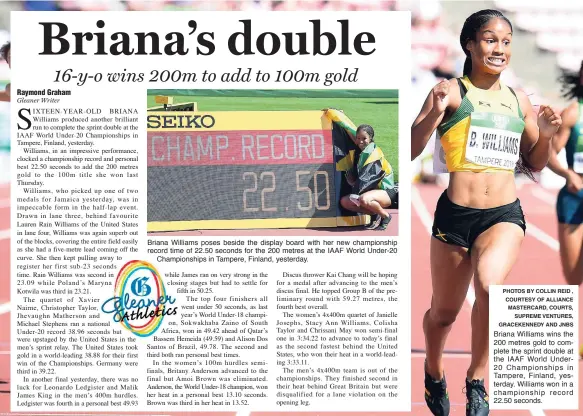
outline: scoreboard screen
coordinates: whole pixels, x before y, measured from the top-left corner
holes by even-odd
[[[341,196],[351,192],[342,171],[347,164],[346,159],[353,157],[356,147],[346,132],[327,117],[323,111],[194,112],[185,111],[149,111],[148,116],[148,232],[200,229],[294,228],[332,227],[365,224],[369,217],[343,210],[339,203]]]

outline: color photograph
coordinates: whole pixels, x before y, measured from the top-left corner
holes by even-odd
[[[363,233],[373,235],[398,235],[398,90],[148,90],[148,232],[169,235],[202,234],[206,235],[258,233],[268,235],[318,235],[334,232]]]
[[[581,3],[557,1],[545,5],[500,0],[485,2],[420,1],[412,10],[413,108],[409,115],[411,122],[411,160],[414,169],[412,191],[412,284],[413,290],[412,304],[413,398],[415,414],[486,416],[490,415],[581,415],[581,410],[541,409],[529,401],[520,412],[492,408],[508,398],[500,396],[500,382],[488,372],[502,357],[490,348],[493,310],[490,295],[493,286],[572,285],[572,290],[579,293],[579,309],[582,302],[583,185],[582,170],[577,161],[581,139],[581,108],[583,77],[583,50],[576,18],[583,12]],[[569,350],[582,354],[578,363],[580,375],[583,368],[582,322],[579,318],[579,342]],[[531,342],[518,331],[507,333],[515,340]],[[517,398],[534,399],[515,387]]]

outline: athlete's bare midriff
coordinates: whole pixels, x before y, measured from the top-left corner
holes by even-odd
[[[512,203],[517,199],[514,172],[507,172],[476,173],[472,172],[451,172],[447,194],[449,199],[454,203],[461,206],[480,209],[487,209],[501,206]]]

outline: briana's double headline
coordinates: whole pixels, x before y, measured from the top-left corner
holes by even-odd
[[[187,23],[189,33],[175,32],[160,34],[155,31],[131,33],[123,32],[106,33],[102,31],[84,32],[70,32],[66,24],[58,22],[39,22],[43,31],[43,50],[38,55],[86,55],[90,53],[94,55],[182,55],[193,54],[205,56],[211,55],[217,50],[214,42],[215,33],[197,30],[198,26],[196,21],[190,19]],[[312,25],[311,32],[284,32],[280,33],[268,32],[253,35],[252,20],[239,20],[239,28],[229,36],[227,46],[230,53],[237,56],[258,54],[270,56],[278,54],[297,55],[319,55],[328,56],[332,54],[345,55],[372,55],[375,51],[375,36],[369,32],[361,32],[351,35],[348,20],[337,20],[334,24],[334,32],[323,30],[320,20],[308,20]],[[104,20],[97,20],[96,27],[101,30],[106,26]],[[190,45],[195,38],[196,45]]]

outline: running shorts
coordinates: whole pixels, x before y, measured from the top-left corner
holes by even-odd
[[[432,230],[432,236],[442,242],[467,248],[469,252],[478,236],[496,224],[506,222],[512,223],[518,225],[525,233],[526,227],[525,219],[519,199],[509,204],[493,208],[485,209],[478,209],[461,206],[451,202],[447,195],[447,191],[444,191],[438,201],[435,212]]]

